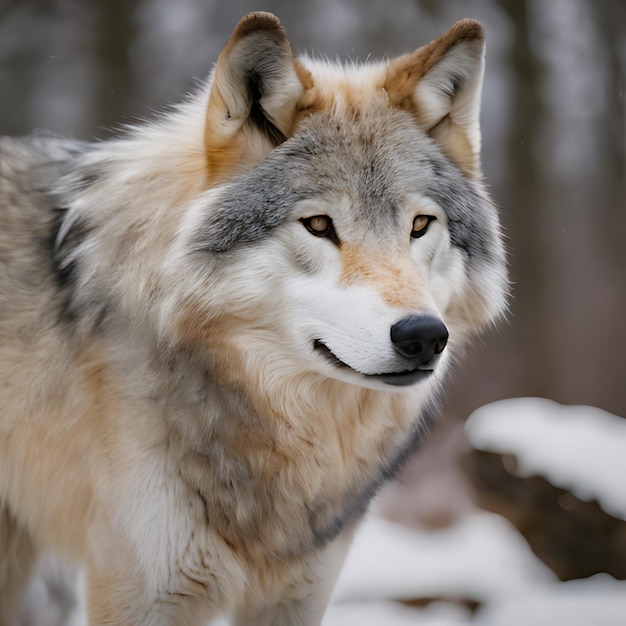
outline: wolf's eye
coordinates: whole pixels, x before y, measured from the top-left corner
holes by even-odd
[[[300,220],[310,233],[317,237],[327,238],[337,245],[341,244],[340,243],[334,228],[333,223],[330,217],[323,215],[317,215],[308,218],[304,218]]]
[[[303,222],[309,231],[316,235],[321,236],[325,236],[330,228],[332,223],[329,217],[323,215],[319,215],[304,219]]]
[[[421,215],[417,215],[414,219],[411,234],[411,238],[418,238],[424,235],[427,231],[430,223],[436,218],[432,216]]]

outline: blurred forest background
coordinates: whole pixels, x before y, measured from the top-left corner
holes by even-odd
[[[391,57],[411,50],[445,32],[457,18],[472,17],[483,23],[487,37],[487,57],[482,116],[484,172],[501,212],[508,240],[514,294],[508,319],[469,348],[465,361],[456,371],[441,430],[407,470],[404,491],[385,505],[388,514],[399,520],[438,526],[456,513],[436,506],[428,511],[406,503],[429,499],[419,477],[439,475],[430,490],[448,502],[463,503],[450,468],[460,464],[452,433],[475,408],[499,398],[540,395],[567,404],[590,404],[626,418],[626,103],[626,2],[622,0],[141,0],[0,0],[0,134],[20,135],[42,130],[85,139],[106,138],[125,122],[136,122],[177,101],[205,79],[236,22],[248,11],[263,9],[278,14],[296,52],[352,59]],[[562,579],[587,576],[601,570],[626,579],[626,523],[571,499],[544,482],[526,482],[506,473],[501,458],[478,456],[464,470],[493,509],[509,517]],[[559,524],[546,520],[547,502],[556,503],[551,515]],[[560,570],[555,558],[568,561]]]
[[[285,0],[0,0],[0,134],[20,135],[40,130],[87,139],[105,137],[125,122],[139,120],[176,101],[206,77],[235,24],[247,11],[262,9],[277,13],[286,28],[296,54],[304,52],[355,59],[390,56],[409,51],[444,32],[457,19],[470,16],[482,22],[487,32],[487,62],[482,116],[484,169],[507,231],[514,296],[508,320],[470,349],[463,367],[458,369],[446,412],[462,419],[477,406],[498,398],[527,395],[548,397],[561,402],[592,404],[626,417],[626,384],[624,362],[626,350],[626,167],[625,162],[626,2],[619,0]]]

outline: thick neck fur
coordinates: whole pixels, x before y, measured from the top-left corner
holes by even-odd
[[[278,370],[272,367],[271,348],[261,340],[234,359],[225,360],[223,350],[201,355],[187,350],[171,351],[169,357],[148,368],[140,363],[117,363],[123,376],[136,378],[129,387],[148,390],[168,432],[168,455],[181,469],[180,477],[190,493],[202,499],[208,523],[217,535],[237,553],[258,559],[279,557],[281,562],[323,546],[362,514],[373,495],[397,470],[420,436],[419,418],[423,404],[422,393],[375,391],[284,366]]]

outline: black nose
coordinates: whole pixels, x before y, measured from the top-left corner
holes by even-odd
[[[441,353],[445,348],[449,335],[446,327],[441,320],[433,316],[427,315],[411,315],[402,319],[391,327],[391,340],[396,351],[402,356],[413,360],[420,366],[424,366],[431,362],[435,356]]]

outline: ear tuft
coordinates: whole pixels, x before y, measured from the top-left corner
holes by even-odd
[[[407,103],[416,116],[418,122],[467,176],[480,176],[480,127],[479,122],[480,102],[484,65],[484,34],[481,25],[473,20],[466,19],[458,22],[444,35],[410,54],[393,60],[389,65],[387,81],[392,87],[391,102],[406,107]]]
[[[223,178],[240,168],[261,160],[270,149],[283,141],[291,133],[298,101],[302,94],[303,88],[299,78],[286,34],[278,19],[270,13],[259,12],[246,15],[238,24],[219,57],[216,65],[207,108],[205,140],[209,170],[209,175],[212,179]]]

